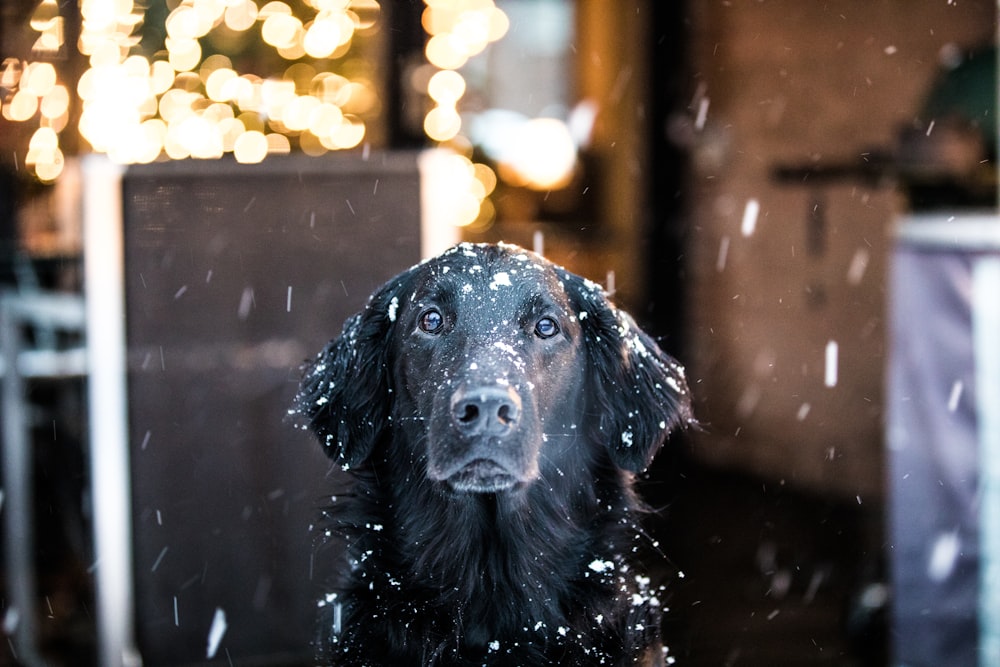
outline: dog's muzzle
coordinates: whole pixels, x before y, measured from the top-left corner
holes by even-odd
[[[456,391],[451,399],[451,413],[454,428],[466,438],[505,438],[516,430],[521,414],[521,399],[509,386],[499,386],[473,388]]]
[[[432,436],[429,476],[434,480],[446,482],[453,490],[461,492],[490,493],[508,490],[537,477],[537,466],[527,434],[531,429],[524,426],[525,413],[521,398],[515,388],[507,384],[485,384],[459,387],[447,397],[447,418]]]

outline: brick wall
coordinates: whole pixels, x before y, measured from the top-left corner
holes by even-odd
[[[735,0],[692,3],[692,107],[687,136],[693,136],[692,210],[689,261],[688,363],[706,432],[693,443],[698,458],[753,471],[770,478],[864,499],[877,497],[881,487],[885,282],[893,222],[906,205],[892,184],[849,179],[825,184],[791,185],[776,182],[772,172],[777,165],[855,163],[874,159],[874,148],[890,148],[900,128],[913,120],[947,44],[973,46],[991,38],[995,29],[995,5],[988,0],[870,1]],[[828,386],[826,351],[831,340],[837,345],[836,386]],[[742,222],[750,199],[760,207],[752,232],[745,235]]]

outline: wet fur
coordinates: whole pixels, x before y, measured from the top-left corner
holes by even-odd
[[[463,245],[391,279],[307,367],[295,408],[332,458],[352,477],[352,488],[327,510],[321,528],[346,542],[348,563],[324,601],[319,653],[323,663],[354,666],[423,665],[662,665],[658,593],[629,561],[642,539],[638,523],[642,509],[632,489],[633,474],[646,468],[670,430],[692,421],[683,371],[593,284],[515,246]],[[573,411],[573,432],[547,433],[539,455],[539,477],[512,490],[493,493],[459,493],[428,477],[428,420],[418,387],[432,389],[444,379],[419,375],[433,362],[461,375],[463,365],[401,358],[419,353],[411,348],[412,300],[430,280],[452,287],[441,275],[460,275],[484,297],[490,297],[487,281],[501,271],[513,275],[520,293],[543,292],[566,310],[568,338],[558,360],[527,361],[531,400],[554,421]],[[554,391],[540,392],[549,374],[548,363],[562,384]],[[337,554],[336,540],[330,540],[320,553]],[[477,313],[461,314],[475,322]]]

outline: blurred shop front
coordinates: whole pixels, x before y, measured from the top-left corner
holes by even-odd
[[[664,634],[679,665],[876,666],[995,664],[997,533],[997,332],[996,2],[674,0],[172,0],[168,2],[0,0],[0,266],[3,396],[2,576],[0,665],[312,665],[313,615],[334,555],[316,550],[309,525],[342,481],[308,437],[285,420],[299,369],[386,278],[457,240],[518,242],[601,284],[687,368],[701,428],[669,443],[641,483],[664,558],[652,568],[667,584]]]
[[[894,661],[901,665],[990,665],[1000,661],[1000,362],[1000,220],[997,209],[997,55],[995,47],[958,55],[939,75],[921,111],[921,118],[937,120],[934,126],[915,127],[902,137],[900,170],[911,208],[898,220],[891,263],[887,429],[890,563],[892,576]]]

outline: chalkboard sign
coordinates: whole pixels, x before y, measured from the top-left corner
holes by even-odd
[[[145,665],[192,665],[221,660],[259,665],[310,664],[317,601],[333,564],[313,554],[309,527],[331,486],[329,466],[311,436],[293,428],[285,416],[296,388],[300,365],[339,332],[345,318],[362,307],[373,288],[420,259],[420,182],[415,154],[373,154],[316,159],[303,157],[269,158],[261,165],[187,161],[127,168],[122,177],[128,423],[132,510],[132,555],[136,646]]]

